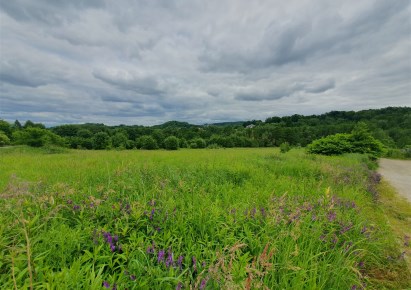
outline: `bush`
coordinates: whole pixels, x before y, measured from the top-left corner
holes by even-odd
[[[99,132],[95,134],[92,139],[93,145],[93,149],[95,149],[100,150],[109,148],[110,144],[110,139],[109,135],[105,132]]]
[[[350,134],[335,134],[337,135],[332,135],[316,140],[307,146],[309,153],[328,155],[337,155],[349,152],[352,152],[352,145],[350,142]]]
[[[173,136],[168,136],[164,141],[164,148],[168,150],[177,150],[179,147],[179,141],[177,137]]]
[[[144,135],[140,137],[136,140],[136,142],[137,148],[142,149],[151,150],[158,149],[158,145],[157,142],[152,136],[148,135]]]
[[[27,129],[17,131],[13,132],[13,139],[15,144],[22,145],[28,145],[32,147],[41,147],[45,145],[49,145],[66,146],[65,139],[47,130],[36,127],[27,127]]]
[[[115,148],[122,149],[124,149],[128,146],[127,145],[128,138],[126,134],[122,132],[118,132],[111,137],[112,146]]]
[[[289,151],[291,148],[288,142],[285,142],[281,144],[280,147],[280,151],[281,153],[285,153]]]
[[[204,139],[200,138],[196,138],[192,140],[191,140],[190,144],[190,148],[196,149],[199,148],[204,148],[206,147],[206,143]]]
[[[317,154],[330,155],[337,155],[345,153],[355,153],[368,154],[374,158],[381,156],[385,151],[384,145],[373,137],[371,135],[368,131],[367,127],[365,123],[359,122],[350,134],[337,134],[328,136],[314,141],[308,145],[308,152]]]
[[[5,146],[10,144],[10,140],[6,134],[2,131],[0,131],[0,147]]]

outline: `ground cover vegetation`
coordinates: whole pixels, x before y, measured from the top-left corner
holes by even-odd
[[[0,284],[7,289],[293,289],[403,289],[410,287],[410,274],[378,201],[379,176],[370,170],[376,166],[367,156],[358,154],[327,156],[308,154],[303,149],[293,149],[255,148],[217,150],[137,151],[102,151],[68,150],[51,155],[48,149],[21,146],[0,149],[0,178]]]
[[[297,115],[282,117],[272,117],[262,121],[252,121],[203,125],[194,125],[183,122],[172,121],[156,126],[108,126],[101,124],[82,124],[62,125],[46,129],[43,124],[27,121],[22,126],[18,120],[13,124],[0,120],[0,146],[6,146],[12,144],[24,144],[32,146],[59,146],[63,145],[75,149],[145,149],[152,150],[157,149],[200,148],[263,147],[279,147],[282,143],[292,147],[304,147],[316,140],[333,134],[350,134],[358,123],[362,122],[366,124],[371,136],[383,144],[387,149],[385,153],[388,157],[401,158],[411,157],[411,107],[390,107],[382,109],[358,111],[335,111],[320,115],[303,116]],[[343,141],[345,135],[339,135],[336,141]]]

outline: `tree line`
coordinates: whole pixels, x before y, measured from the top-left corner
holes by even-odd
[[[22,125],[17,119],[13,124],[0,119],[0,146],[12,144],[24,144],[36,147],[48,145],[55,145],[78,149],[93,149],[97,150],[106,149],[166,149],[191,148],[274,147],[286,143],[292,146],[300,146],[305,147],[313,141],[329,135],[350,133],[359,122],[365,123],[371,135],[389,148],[403,148],[411,144],[411,107],[388,107],[381,109],[374,109],[359,111],[333,111],[325,114],[308,116],[296,115],[281,117],[269,117],[265,121],[257,120],[228,123],[197,125],[176,121],[167,122],[161,125],[151,126],[129,125],[108,126],[103,124],[88,123],[84,124],[69,124],[46,128],[43,124],[27,121]]]

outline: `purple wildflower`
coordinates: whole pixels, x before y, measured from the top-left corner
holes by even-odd
[[[327,216],[327,218],[330,222],[334,221],[336,217],[336,213],[334,211],[330,211]]]
[[[103,282],[103,287],[108,288],[110,287],[110,284],[106,281]]]
[[[357,285],[353,285],[351,288],[351,290],[356,290],[357,289]]]
[[[130,275],[130,279],[133,281],[137,280],[136,279],[136,276],[134,275]]]
[[[117,285],[115,284],[113,284],[112,290],[117,290]]]
[[[256,213],[256,208],[255,207],[251,210],[250,214],[253,219]]]
[[[264,207],[262,207],[260,208],[261,214],[263,217],[264,219],[266,216],[266,211]]]
[[[173,265],[173,254],[170,249],[168,252],[168,255],[165,263],[167,268],[168,268]]]
[[[73,208],[74,211],[80,210],[80,205],[74,205]]]
[[[123,251],[122,250],[121,246],[118,243],[118,236],[114,236],[114,237],[108,232],[103,232],[103,237],[104,237],[106,241],[109,245],[111,251],[114,252],[117,250],[119,252]]]
[[[206,262],[204,261],[203,260],[202,265],[203,268],[206,267]]]
[[[200,284],[199,290],[200,289],[201,290],[205,288],[207,281],[206,279],[203,279]]]
[[[181,271],[182,269],[182,264],[184,257],[181,255],[180,255],[177,261],[177,264],[180,269]]]
[[[153,254],[154,252],[154,246],[150,246],[148,247],[146,252],[150,254]]]
[[[176,287],[176,290],[181,290],[183,285],[181,284],[183,283],[179,282]]]
[[[150,216],[150,220],[153,220],[155,212],[155,211],[154,207],[151,211]]]
[[[160,250],[158,254],[158,263],[164,262],[164,258],[165,254],[164,250]]]
[[[364,266],[364,262],[362,261],[361,260],[358,264],[359,269],[360,268],[363,268]]]
[[[346,225],[340,230],[340,234],[343,234],[348,231],[353,227],[353,224],[351,223],[347,225]]]
[[[71,200],[67,200],[67,204],[72,204],[74,202]]]

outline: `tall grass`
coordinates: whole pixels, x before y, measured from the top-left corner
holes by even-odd
[[[172,152],[160,151],[70,151],[57,154],[23,147],[0,152],[0,183],[2,212],[0,219],[0,282],[5,288],[88,289],[191,289],[352,289],[406,286],[407,280],[391,281],[383,275],[385,270],[403,275],[399,268],[404,264],[390,245],[393,240],[370,188],[369,171],[363,156],[324,157],[308,155],[297,149],[284,154],[274,149],[186,150]],[[382,269],[377,276],[374,269]]]

